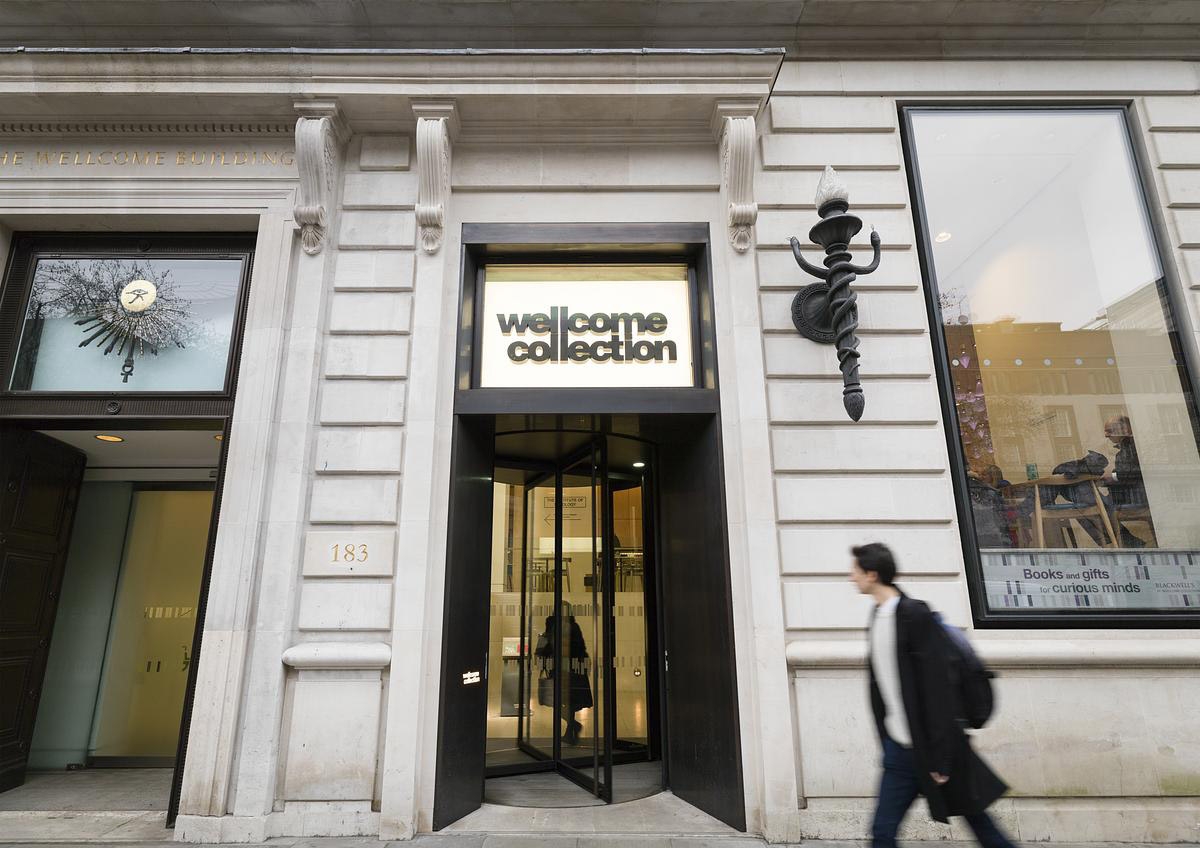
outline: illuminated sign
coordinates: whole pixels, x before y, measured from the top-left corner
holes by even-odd
[[[483,302],[480,387],[689,387],[694,385],[691,314],[686,267],[554,266],[563,273],[555,280],[547,268],[502,266],[486,274]]]

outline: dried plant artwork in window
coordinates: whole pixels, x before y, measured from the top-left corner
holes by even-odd
[[[228,357],[243,267],[241,258],[209,257],[59,257],[38,258],[31,281],[19,349],[9,386],[17,391],[217,391],[226,385]]]
[[[160,348],[173,345],[182,349],[191,330],[188,319],[190,303],[177,295],[168,270],[158,273],[136,261],[112,259],[97,261],[85,270],[77,264],[60,261],[41,264],[36,289],[31,295],[31,302],[57,309],[68,315],[84,315],[73,322],[82,328],[84,336],[78,347],[93,345],[107,355],[114,354],[124,358],[120,369],[123,383],[128,383],[135,369],[135,356],[157,355]]]

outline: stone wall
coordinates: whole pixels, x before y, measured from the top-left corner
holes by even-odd
[[[1110,104],[1133,100],[1135,130],[1147,144],[1161,208],[1195,327],[1200,219],[1191,208],[1200,202],[1194,169],[1200,155],[1195,67],[1184,63],[787,62],[772,94],[756,189],[761,206],[758,256],[789,661],[797,726],[802,831],[809,837],[853,839],[865,834],[878,777],[878,750],[864,682],[864,631],[868,605],[846,580],[849,544],[882,540],[898,551],[905,591],[927,600],[955,623],[969,627],[971,618],[936,380],[898,121],[898,107],[906,102],[1084,99]],[[1200,696],[1196,630],[976,630],[978,648],[998,671],[999,714],[975,741],[1013,789],[995,810],[1020,841],[1175,841],[1196,839],[1200,788],[1200,722],[1185,704]],[[833,349],[805,342],[791,330],[788,301],[801,277],[787,247],[787,236],[803,234],[817,218],[810,200],[823,165],[834,164],[850,189],[852,206],[884,239],[880,271],[858,281],[866,415],[857,426],[844,417]],[[905,825],[912,838],[969,838],[969,831],[928,824],[918,814]]]

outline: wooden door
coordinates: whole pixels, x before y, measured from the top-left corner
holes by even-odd
[[[32,430],[0,429],[0,792],[20,785],[23,781],[43,682],[74,515],[85,464],[84,453]]]

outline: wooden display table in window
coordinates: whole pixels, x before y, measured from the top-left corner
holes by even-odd
[[[1052,475],[1011,485],[1010,490],[1017,492],[1032,487],[1034,500],[1034,540],[1037,548],[1045,548],[1046,526],[1050,524],[1057,529],[1065,544],[1065,530],[1072,520],[1080,521],[1093,520],[1101,527],[1104,539],[1103,547],[1117,547],[1116,535],[1099,490],[1098,481],[1103,478],[1093,475],[1082,475],[1071,477],[1063,475]],[[1083,504],[1074,502],[1042,504],[1042,487],[1075,487],[1088,486],[1093,494],[1093,504]]]

